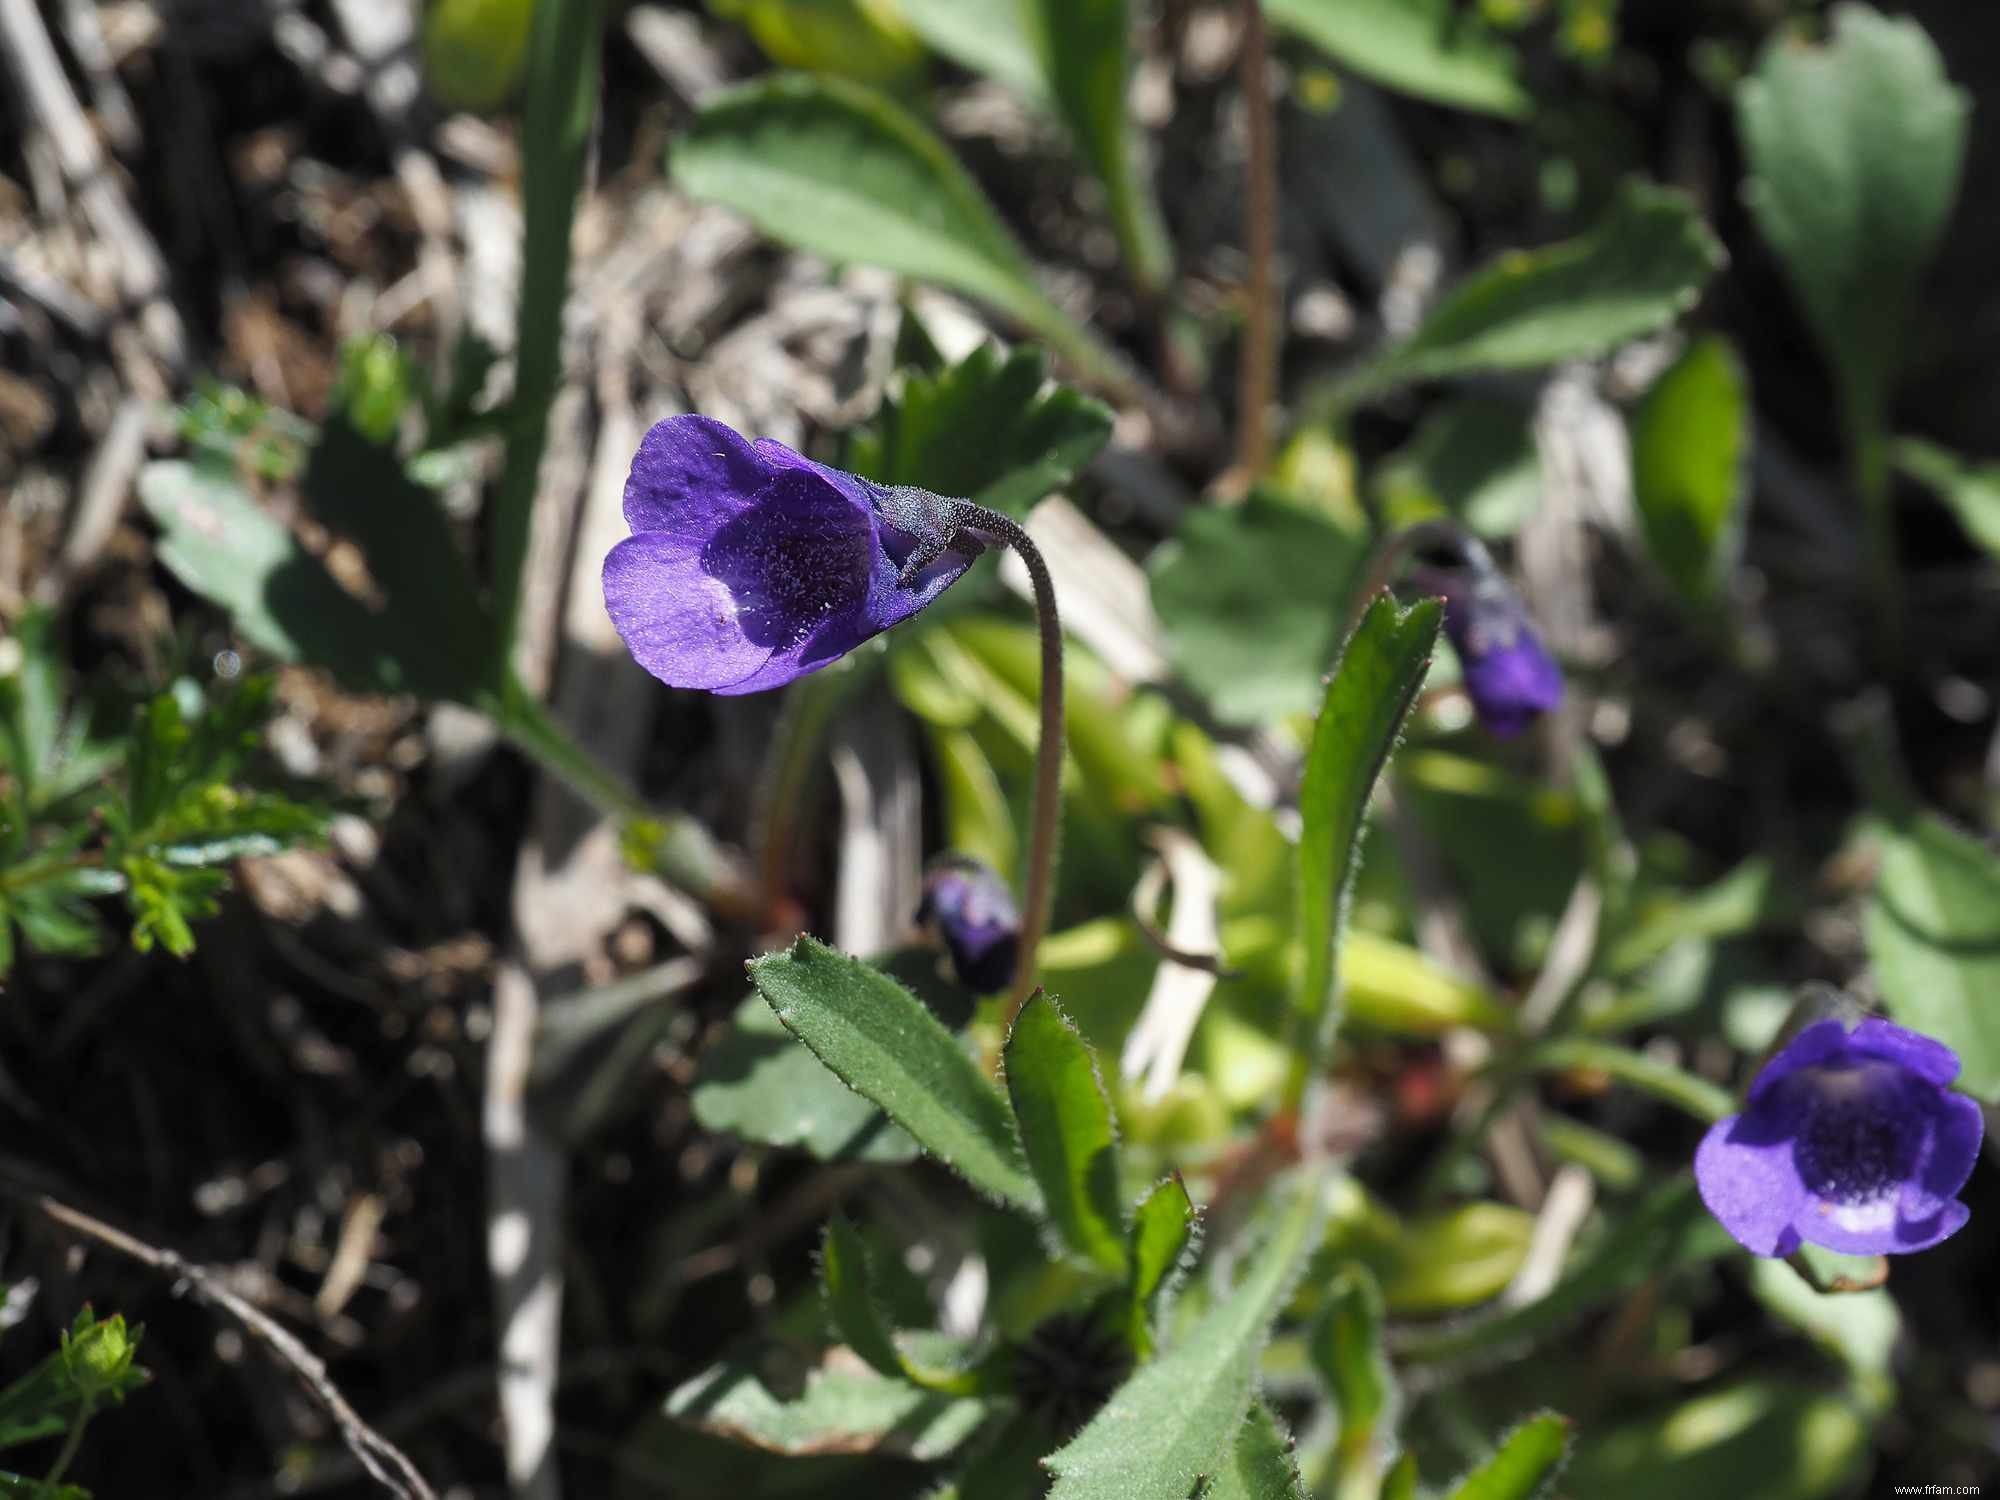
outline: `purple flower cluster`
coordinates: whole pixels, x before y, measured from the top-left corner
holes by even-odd
[[[668,685],[735,695],[775,688],[823,667],[927,605],[966,571],[982,549],[955,524],[954,502],[909,489],[889,489],[813,461],[768,438],[752,444],[712,418],[685,414],[658,422],[643,438],[625,490],[624,513],[633,533],[608,554],[603,573],[607,611],[636,661]]]
[[[1955,1197],[1972,1170],[1982,1137],[1982,1115],[1975,1101],[1946,1087],[1959,1071],[1959,1057],[1943,1043],[1873,1017],[1849,1030],[1829,1019],[1807,1027],[1767,1064],[1750,1087],[1744,1110],[1713,1125],[1698,1148],[1693,1168],[1704,1203],[1735,1239],[1760,1256],[1786,1256],[1805,1242],[1864,1256],[1929,1249],[1964,1226],[1970,1211]]]

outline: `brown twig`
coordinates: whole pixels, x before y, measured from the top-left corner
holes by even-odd
[[[1268,416],[1274,392],[1278,337],[1275,286],[1278,220],[1278,198],[1274,110],[1270,87],[1268,37],[1260,0],[1245,0],[1240,67],[1248,127],[1246,247],[1249,261],[1248,304],[1239,378],[1238,445],[1235,465],[1246,488],[1265,469],[1268,458]]]
[[[177,1285],[189,1288],[197,1300],[228,1314],[298,1378],[309,1397],[329,1415],[364,1471],[401,1500],[436,1500],[436,1494],[407,1456],[362,1419],[328,1377],[325,1365],[293,1334],[221,1283],[213,1273],[188,1261],[174,1251],[150,1245],[109,1224],[44,1194],[33,1201],[50,1220],[171,1277]]]

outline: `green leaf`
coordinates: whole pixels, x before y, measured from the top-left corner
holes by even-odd
[[[183,584],[229,613],[235,629],[248,643],[282,661],[323,666],[348,687],[363,691],[416,692],[435,697],[464,697],[476,684],[480,646],[467,661],[451,656],[452,644],[466,635],[462,624],[448,622],[440,635],[428,633],[441,622],[435,602],[447,594],[422,577],[403,577],[413,608],[371,607],[337,583],[318,558],[305,551],[277,517],[256,502],[233,474],[213,467],[164,460],[147,465],[138,479],[140,500],[163,532],[158,558]],[[392,557],[399,550],[397,523],[389,519],[387,536],[375,538]],[[437,515],[435,499],[417,489],[403,501]],[[413,536],[429,529],[413,515],[406,522]],[[319,482],[324,487],[334,481],[322,464]]]
[[[1616,1496],[1620,1500],[1685,1500],[1689,1496],[1756,1496],[1760,1500],[1825,1500],[1854,1495],[1869,1467],[1871,1423],[1865,1413],[1844,1393],[1814,1391],[1797,1380],[1746,1380],[1665,1405],[1638,1418],[1586,1431],[1564,1479],[1565,1492],[1577,1496]]]
[[[975,1187],[998,1200],[1037,1214],[1044,1210],[1040,1191],[1025,1167],[1009,1107],[943,1025],[905,987],[873,968],[802,935],[788,952],[755,958],[747,965],[754,985],[782,1022],[834,1073],[900,1123],[925,1151],[955,1169]]]
[[[908,1356],[899,1348],[873,1291],[867,1243],[848,1219],[836,1212],[826,1225],[821,1256],[821,1283],[829,1321],[840,1338],[873,1369],[886,1376],[906,1380],[922,1388],[958,1396],[978,1395],[980,1383],[975,1371],[937,1368]]]
[[[228,882],[223,871],[175,868],[149,856],[129,856],[120,865],[127,884],[126,897],[134,923],[130,940],[139,952],[149,952],[156,944],[175,957],[184,959],[195,950],[192,923],[218,914],[220,894]]]
[[[1403,1218],[1376,1201],[1350,1178],[1336,1186],[1331,1196],[1329,1227],[1315,1259],[1315,1271],[1357,1261],[1375,1276],[1390,1311],[1401,1316],[1421,1316],[1456,1310],[1491,1299],[1515,1276],[1526,1254],[1533,1229],[1533,1216],[1513,1206],[1490,1202],[1475,1202]]]
[[[1202,1500],[1302,1500],[1305,1494],[1289,1436],[1281,1431],[1269,1408],[1260,1400],[1253,1401],[1228,1459],[1202,1495]]]
[[[1443,402],[1427,414],[1410,441],[1377,469],[1372,483],[1387,527],[1399,528],[1438,515],[1447,515],[1484,538],[1511,537],[1541,503],[1541,476],[1528,413],[1519,402],[1474,394]]]
[[[725,92],[702,109],[671,153],[671,172],[691,195],[735,209],[773,237],[836,261],[874,265],[978,297],[1040,335],[1095,380],[1129,381],[1122,361],[1041,292],[1026,256],[976,184],[939,138],[904,109],[864,86],[826,78],[779,74]]]
[[[1346,646],[1326,690],[1303,770],[1299,803],[1302,827],[1299,849],[1299,928],[1305,947],[1304,979],[1297,1004],[1305,1023],[1310,1059],[1321,1057],[1339,1023],[1338,959],[1368,800],[1427,673],[1442,619],[1440,603],[1429,599],[1403,609],[1386,592],[1371,601]]]
[[[985,1421],[988,1409],[984,1403],[920,1389],[901,1379],[888,1379],[837,1354],[805,1374],[802,1385],[768,1381],[762,1366],[728,1362],[716,1365],[675,1389],[665,1400],[665,1414],[677,1421],[749,1446],[793,1457],[835,1454],[892,1453],[927,1462],[945,1457],[965,1442]]]
[[[1416,948],[1358,929],[1345,934],[1339,957],[1339,984],[1345,997],[1346,1022],[1396,1036],[1434,1037],[1457,1027],[1472,1027],[1490,1032],[1508,1032],[1515,1026],[1515,1016],[1487,990],[1442,968]]]
[[[1127,0],[1027,0],[1026,11],[1049,93],[1089,163],[1106,189],[1113,226],[1135,280],[1143,288],[1154,292],[1163,287],[1172,273],[1172,251],[1148,179],[1126,103],[1132,55],[1130,40],[1132,23]]]
[[[1009,87],[1028,100],[1044,100],[1049,90],[1028,18],[1029,0],[897,0],[898,9],[931,48],[971,71],[981,73]]]
[[[1418,1500],[1419,1471],[1413,1454],[1405,1452],[1384,1478],[1380,1493],[1380,1500]]]
[[[1039,1184],[1050,1218],[1069,1248],[1118,1276],[1127,1273],[1127,1255],[1120,1192],[1116,1131],[1110,1103],[1092,1053],[1076,1029],[1048,996],[1038,990],[1021,1009],[1007,1038],[1004,1055],[1005,1079],[1028,1164]]]
[[[398,637],[397,662],[415,692],[467,702],[496,679],[493,660],[498,638],[467,559],[436,496],[411,479],[394,449],[371,442],[343,416],[327,421],[311,451],[301,485],[316,518],[360,547],[372,582],[386,598],[386,614]]]
[[[729,1031],[702,1056],[691,1100],[694,1118],[707,1130],[730,1132],[750,1141],[781,1147],[801,1147],[818,1159],[905,1162],[917,1156],[916,1143],[867,1099],[846,1086],[797,1041],[759,997],[753,994],[735,1011]]]
[[[1895,461],[1904,472],[1936,491],[1948,505],[1968,535],[1995,556],[2000,558],[2000,464],[1975,464],[1934,445],[1917,439],[1902,439],[1895,446]]]
[[[1549,1491],[1566,1458],[1571,1439],[1571,1425],[1567,1418],[1545,1411],[1527,1419],[1509,1433],[1492,1456],[1462,1480],[1451,1493],[1451,1500],[1536,1500]]]
[[[1476,8],[1455,5],[1452,0],[1263,0],[1271,22],[1298,35],[1354,70],[1392,89],[1439,103],[1511,118],[1526,116],[1533,101],[1517,78],[1518,62],[1512,47],[1485,24]]]
[[[24,798],[32,803],[38,781],[53,767],[61,740],[64,671],[54,614],[45,607],[33,606],[22,612],[3,641],[8,648],[0,660],[0,765],[12,773]]]
[[[1907,340],[1916,282],[1940,239],[1958,192],[1971,102],[1950,84],[1937,49],[1916,21],[1888,18],[1860,4],[1836,5],[1830,43],[1804,47],[1790,36],[1776,36],[1737,93],[1738,120],[1749,172],[1744,195],[1764,237],[1779,254],[1814,331],[1834,366],[1856,434],[1879,433],[1888,393]]]
[[[1135,1208],[1129,1233],[1130,1343],[1141,1358],[1150,1354],[1156,1305],[1194,1237],[1197,1216],[1195,1208],[1178,1173],[1158,1183]]]
[[[1798,1328],[1851,1371],[1863,1397],[1879,1410],[1886,1410],[1894,1395],[1893,1354],[1904,1324],[1892,1293],[1882,1288],[1859,1292],[1820,1293],[1789,1264],[1775,1259],[1751,1258],[1748,1267],[1752,1290],[1774,1316]]]
[[[1691,1176],[1680,1176],[1653,1191],[1588,1253],[1579,1258],[1545,1296],[1521,1306],[1439,1328],[1412,1330],[1391,1344],[1400,1360],[1413,1363],[1490,1362],[1521,1355],[1525,1348],[1565,1326],[1591,1309],[1651,1277],[1722,1256],[1737,1248],[1703,1206]],[[1576,1494],[1601,1492],[1578,1484]]]
[[[1308,1357],[1329,1393],[1337,1421],[1336,1464],[1343,1473],[1378,1472],[1396,1428],[1401,1404],[1400,1391],[1381,1343],[1385,1304],[1379,1287],[1364,1265],[1348,1264],[1327,1284],[1325,1309],[1307,1341]]]
[[[1600,355],[1632,339],[1660,330],[1689,308],[1726,259],[1720,245],[1683,193],[1636,180],[1625,182],[1604,218],[1584,235],[1539,249],[1507,253],[1454,288],[1408,341],[1375,358],[1343,382],[1340,395],[1350,402],[1410,383],[1487,371],[1528,369]]]
[[[1319,1219],[1320,1177],[1314,1173],[1296,1185],[1271,1240],[1256,1255],[1248,1273],[1233,1292],[1218,1302],[1172,1349],[1135,1373],[1073,1439],[1045,1461],[1056,1477],[1049,1500],[1186,1500],[1204,1476],[1217,1473],[1250,1405],[1256,1358],[1294,1280]]]
[[[1700,608],[1714,601],[1736,562],[1743,530],[1750,440],[1750,409],[1744,371],[1729,340],[1719,334],[1695,340],[1649,390],[1633,419],[1631,435],[1634,496],[1650,555],[1685,602]]]
[[[2000,856],[1931,815],[1920,815],[1888,833],[1863,931],[1885,1007],[1896,1021],[1944,1042],[1959,1055],[1963,1068],[1958,1083],[1969,1093],[1988,1102],[2000,1101],[2000,983]]]
[[[1202,696],[1219,722],[1241,726],[1265,723],[1286,713],[1309,711],[1319,697],[1321,680],[1338,646],[1349,585],[1363,563],[1364,544],[1321,516],[1258,491],[1240,505],[1190,507],[1174,539],[1156,549],[1148,563],[1152,601],[1164,628],[1168,653],[1176,674]]]
[[[883,484],[917,486],[944,495],[961,496],[1018,518],[1040,499],[1070,483],[1111,436],[1113,414],[1101,403],[1060,385],[1046,391],[1045,357],[1037,346],[1019,345],[1003,357],[995,346],[986,342],[955,364],[935,374],[906,373],[900,393],[884,404],[871,431],[857,436],[848,449],[849,467]]]

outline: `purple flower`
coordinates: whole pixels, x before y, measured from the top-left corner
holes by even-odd
[[[636,661],[667,684],[734,695],[774,688],[823,667],[927,605],[968,568],[982,547],[960,527],[962,503],[908,488],[890,489],[812,461],[769,439],[751,445],[721,422],[686,414],[657,422],[643,438],[625,489],[624,512],[634,534],[614,546],[603,567],[606,608]]]
[[[1561,701],[1563,686],[1560,670],[1542,643],[1517,594],[1479,544],[1467,538],[1465,564],[1454,568],[1426,567],[1414,574],[1419,587],[1445,597],[1445,629],[1460,659],[1464,685],[1482,725],[1495,736],[1510,737],[1523,731],[1536,717],[1555,708]]]
[[[964,855],[945,855],[933,863],[926,876],[922,900],[916,920],[935,930],[945,947],[958,980],[979,995],[1006,990],[1016,975],[1021,919],[1010,889],[991,868]]]
[[[1971,1171],[1982,1137],[1982,1114],[1974,1101],[1945,1087],[1960,1069],[1959,1058],[1947,1045],[1873,1017],[1847,1032],[1839,1021],[1824,1020],[1806,1028],[1763,1068],[1749,1090],[1745,1110],[1713,1125],[1696,1151],[1694,1170],[1703,1202],[1734,1238],[1758,1256],[1787,1256],[1806,1241],[1853,1255],[1925,1250],[1959,1230],[1970,1212],[1955,1196]]]

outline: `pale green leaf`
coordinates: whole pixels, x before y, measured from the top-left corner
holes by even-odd
[[[1650,389],[1634,417],[1631,430],[1633,487],[1641,526],[1651,558],[1685,602],[1700,608],[1715,600],[1737,558],[1743,530],[1750,440],[1750,410],[1744,370],[1727,338],[1711,334],[1693,342]]]
[[[1584,1430],[1563,1482],[1566,1493],[1580,1497],[1615,1496],[1620,1500],[1685,1500],[1689,1497],[1757,1496],[1757,1500],[1829,1500],[1853,1495],[1868,1467],[1871,1420],[1844,1392],[1816,1391],[1796,1380],[1739,1382],[1663,1405],[1641,1417]]]
[[[1122,362],[1041,292],[1026,256],[971,176],[930,129],[895,103],[864,86],[829,78],[782,73],[732,89],[705,105],[671,152],[671,169],[677,184],[694,196],[735,209],[773,237],[836,261],[873,265],[978,297],[1037,333],[1098,379],[1124,379]]]
[[[1271,1240],[1258,1251],[1243,1282],[1213,1307],[1177,1345],[1133,1375],[1075,1437],[1046,1461],[1056,1478],[1049,1500],[1186,1500],[1204,1477],[1218,1473],[1248,1409],[1257,1356],[1291,1286],[1318,1221],[1321,1182],[1315,1174],[1296,1185]]]
[[[1628,341],[1660,330],[1689,308],[1726,259],[1720,245],[1684,194],[1634,179],[1624,184],[1604,218],[1585,234],[1540,249],[1506,253],[1451,290],[1409,340],[1368,363],[1345,381],[1340,395],[1350,401],[1416,381],[1488,371],[1528,369],[1601,355]]]
[[[1026,0],[1026,13],[1050,96],[1107,194],[1113,227],[1137,283],[1153,291],[1164,285],[1172,270],[1172,252],[1152,191],[1126,102],[1132,62],[1132,18],[1127,0]]]
[[[1349,583],[1362,564],[1363,543],[1318,514],[1258,491],[1240,505],[1190,507],[1173,539],[1155,550],[1148,564],[1152,601],[1164,628],[1168,652],[1176,674],[1205,699],[1218,721],[1233,725],[1260,724],[1286,713],[1309,711],[1318,700],[1321,680],[1337,650]]]
[[[1289,1436],[1283,1432],[1265,1402],[1254,1401],[1240,1428],[1229,1457],[1202,1496],[1202,1500],[1302,1500],[1304,1490]]]
[[[1548,1493],[1566,1458],[1571,1438],[1571,1423],[1560,1415],[1545,1412],[1533,1416],[1512,1430],[1502,1441],[1497,1451],[1458,1484],[1451,1494],[1451,1500],[1537,1500]]]
[[[1387,526],[1401,528],[1442,514],[1484,538],[1509,537],[1523,525],[1541,502],[1541,476],[1527,408],[1521,403],[1484,395],[1468,395],[1445,401],[1427,414],[1408,443],[1376,468],[1372,486]]]
[[[1025,1155],[1043,1194],[1050,1218],[1070,1249],[1117,1275],[1126,1273],[1127,1257],[1119,1181],[1116,1133],[1111,1106],[1093,1056],[1078,1032],[1047,995],[1037,992],[1020,1011],[1007,1039],[1004,1056],[1005,1076]]]
[[[905,1381],[887,1378],[838,1353],[807,1373],[798,1388],[787,1382],[768,1384],[761,1365],[727,1362],[712,1367],[676,1388],[666,1399],[664,1413],[674,1420],[736,1442],[793,1457],[836,1454],[893,1453],[928,1462],[947,1456],[978,1429],[989,1413],[985,1403],[924,1390]]]
[[[1949,83],[1938,50],[1915,20],[1889,18],[1859,3],[1834,6],[1832,38],[1823,46],[1805,46],[1788,34],[1775,37],[1737,93],[1738,119],[1749,171],[1744,194],[1761,231],[1784,263],[1810,324],[1830,357],[1849,403],[1849,420],[1864,430],[1877,430],[1907,335],[1917,280],[1934,251],[1957,197],[1971,103],[1965,93]]]
[[[2000,1102],[2000,903],[2000,855],[1933,816],[1920,815],[1888,833],[1864,927],[1867,948],[1886,1009],[1896,1022],[1944,1042],[1958,1054],[1963,1068],[1958,1084],[1982,1101]]]
[[[1392,89],[1440,103],[1512,118],[1527,114],[1532,99],[1517,77],[1518,61],[1511,46],[1486,26],[1476,7],[1457,5],[1451,0],[1263,0],[1271,21],[1311,42],[1348,67]]]
[[[1040,1191],[1025,1166],[1009,1107],[952,1035],[907,989],[882,972],[802,935],[788,952],[755,958],[748,966],[753,983],[782,1022],[838,1077],[878,1105],[926,1150],[993,1198],[1036,1213],[1043,1209]]]
[[[1308,1338],[1307,1353],[1329,1394],[1338,1424],[1337,1454],[1342,1467],[1351,1469],[1379,1463],[1394,1433],[1400,1412],[1401,1393],[1382,1345],[1384,1299],[1367,1267],[1353,1262],[1336,1274],[1326,1287],[1324,1311]]]
[[[1996,557],[2000,557],[2000,464],[1970,462],[1932,444],[1914,439],[1902,439],[1896,446],[1895,459],[1904,472],[1937,492],[1950,508],[1967,534]]]
[[[1044,100],[1049,91],[1028,15],[1029,0],[897,0],[898,9],[929,46],[958,64],[1007,85],[1027,99]]]
[[[1339,955],[1367,803],[1427,673],[1442,618],[1440,603],[1428,599],[1404,609],[1385,593],[1371,601],[1346,646],[1326,690],[1303,771],[1299,802],[1302,830],[1299,846],[1299,928],[1305,947],[1304,978],[1298,1002],[1314,1057],[1321,1055],[1340,1019],[1337,983]]]

